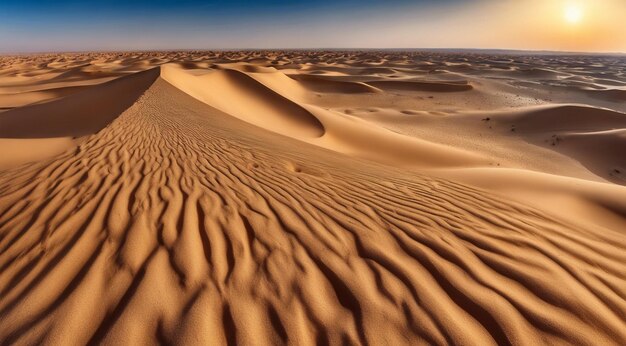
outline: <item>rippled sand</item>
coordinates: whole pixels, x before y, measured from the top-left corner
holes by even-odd
[[[105,53],[0,57],[0,344],[390,344],[536,345],[541,344],[620,345],[626,340],[626,156],[625,60],[611,57],[498,56],[474,54],[375,52],[172,52],[168,53]]]

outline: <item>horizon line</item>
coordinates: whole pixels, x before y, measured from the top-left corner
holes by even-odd
[[[201,48],[141,49],[133,50],[129,49],[111,50],[106,49],[98,50],[60,50],[42,51],[0,52],[0,56],[14,56],[33,55],[56,54],[104,53],[146,53],[169,52],[226,52],[249,51],[342,51],[350,52],[351,51],[385,51],[408,52],[416,51],[431,52],[439,51],[452,53],[475,52],[489,52],[498,54],[515,53],[533,53],[548,54],[581,55],[607,55],[611,56],[620,55],[626,55],[626,51],[622,52],[618,51],[574,51],[560,50],[538,49],[519,49],[497,48],[470,48],[452,47],[448,48],[434,47],[393,48],[359,47],[348,48],[344,47],[294,48],[283,47],[263,48],[247,47],[249,48]]]

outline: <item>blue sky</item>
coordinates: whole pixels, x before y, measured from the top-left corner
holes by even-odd
[[[487,48],[542,49],[568,50],[575,49],[579,40],[570,33],[548,42],[533,38],[526,33],[530,16],[545,12],[545,3],[591,0],[327,0],[307,1],[267,0],[261,1],[239,0],[212,0],[208,1],[188,0],[115,0],[111,1],[45,0],[0,0],[0,53],[22,52],[110,50],[197,49],[278,48]],[[589,50],[620,50],[621,46],[608,43],[603,46],[589,46]],[[521,4],[528,4],[523,8],[530,9],[529,18],[519,17],[522,12]],[[617,40],[622,33],[607,32]],[[592,0],[597,2],[624,1],[620,0]]]
[[[387,24],[387,18],[410,7],[412,11],[420,11],[417,8],[459,2],[455,0],[322,0],[311,1],[265,0],[261,1],[241,0],[212,0],[208,1],[188,0],[115,0],[111,1],[47,0],[0,0],[0,52],[58,51],[79,50],[231,48],[285,48],[354,47],[367,46],[363,39],[353,40],[349,33],[363,32],[365,26],[374,27]]]

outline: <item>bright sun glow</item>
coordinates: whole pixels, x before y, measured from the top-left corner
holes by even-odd
[[[583,11],[580,5],[573,4],[569,4],[565,9],[564,13],[566,21],[573,24],[577,23],[582,19],[583,15]]]

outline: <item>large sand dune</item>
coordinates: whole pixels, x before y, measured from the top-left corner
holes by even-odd
[[[550,102],[535,98],[537,90],[517,86],[522,74],[529,81],[557,76],[548,65],[500,76],[498,57],[472,57],[478,64],[453,65],[458,56],[429,56],[380,53],[266,52],[197,53],[192,52],[14,57],[0,59],[0,86],[13,94],[30,93],[37,86],[59,81],[82,86],[78,91],[0,112],[0,322],[0,344],[383,344],[536,345],[540,344],[621,345],[626,341],[626,199],[624,149],[625,108],[604,103],[572,104],[570,93]],[[421,70],[431,69],[427,77],[416,77]]]

